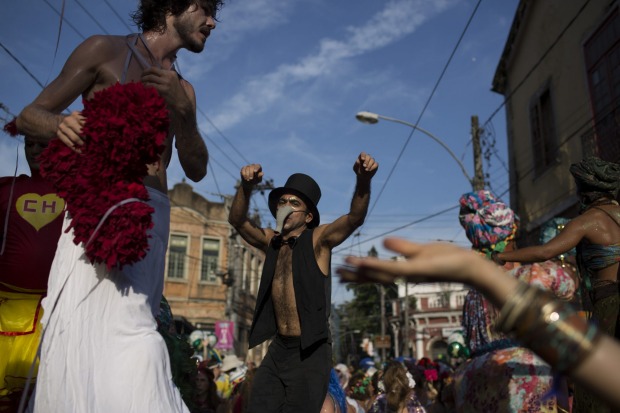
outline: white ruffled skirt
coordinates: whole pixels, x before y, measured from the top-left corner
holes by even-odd
[[[170,206],[167,196],[155,190],[148,190],[152,200],[148,203],[156,209],[153,215],[154,227],[150,232],[149,249],[146,257],[137,264],[108,272],[103,264],[94,266],[87,261],[82,246],[74,246],[72,232],[63,233],[71,219],[66,219],[48,281],[48,297],[42,302],[45,312],[42,321],[45,329],[41,351],[41,359],[37,381],[34,411],[43,413],[56,412],[94,413],[127,412],[189,412],[173,382],[166,345],[158,332],[154,315],[158,314],[163,288],[163,277],[169,229]]]

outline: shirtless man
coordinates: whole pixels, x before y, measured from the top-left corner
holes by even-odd
[[[98,35],[88,38],[75,49],[59,74],[17,118],[17,128],[22,134],[39,136],[49,139],[56,137],[79,153],[84,141],[81,133],[86,119],[77,111],[67,116],[61,114],[76,98],[91,99],[95,93],[118,83],[139,82],[154,87],[166,102],[170,119],[170,128],[160,163],[149,166],[144,182],[149,194],[154,226],[149,232],[149,249],[145,258],[133,265],[107,271],[104,265],[93,265],[84,258],[84,246],[74,244],[72,231],[62,233],[49,277],[47,298],[43,300],[44,316],[41,321],[45,329],[41,347],[41,361],[36,391],[35,412],[188,412],[178,390],[173,383],[165,344],[157,331],[154,317],[158,312],[163,289],[164,265],[169,233],[170,205],[167,196],[166,168],[171,158],[173,143],[177,149],[181,166],[190,180],[199,181],[205,176],[208,158],[207,149],[197,129],[195,93],[191,85],[180,77],[173,66],[178,50],[185,49],[198,53],[202,51],[206,40],[215,26],[216,14],[223,0],[141,0],[133,18],[143,33],[124,36]],[[68,215],[63,226],[65,230],[72,220]]]
[[[80,95],[86,99],[92,98],[94,93],[116,83],[141,82],[146,85],[155,87],[166,102],[170,113],[171,127],[162,158],[163,165],[167,166],[171,158],[173,139],[177,149],[180,163],[187,177],[198,183],[206,174],[208,155],[207,148],[198,131],[196,117],[196,100],[193,87],[178,75],[173,66],[178,51],[183,48],[196,53],[201,52],[210,33],[216,27],[215,18],[216,12],[222,4],[222,0],[142,0],[140,7],[133,17],[143,32],[126,36],[96,35],[85,40],[71,54],[58,77],[50,83],[34,101],[23,110],[17,119],[18,130],[25,135],[43,136],[51,139],[57,136],[66,144],[78,151],[83,142],[80,132],[85,121],[78,110],[67,116],[60,113]],[[159,168],[152,175],[145,178],[145,185],[167,193],[166,168]]]
[[[232,203],[229,221],[249,244],[264,250],[266,254],[249,341],[250,348],[273,338],[267,354],[257,370],[250,398],[248,413],[282,412],[286,413],[299,412],[319,413],[325,397],[332,365],[329,320],[331,304],[331,250],[343,242],[364,222],[370,200],[370,183],[379,166],[372,157],[363,152],[356,159],[353,168],[357,181],[349,213],[328,224],[321,225],[317,207],[321,194],[319,186],[311,177],[299,173],[291,175],[284,186],[273,190],[269,195],[269,207],[277,222],[277,230],[256,227],[247,217],[252,190],[263,179],[262,165],[252,164],[241,168],[241,182]]]

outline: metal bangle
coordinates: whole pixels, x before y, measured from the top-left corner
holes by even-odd
[[[517,289],[502,309],[496,323],[497,330],[514,336],[520,341],[530,348],[560,372],[570,371],[582,362],[592,351],[594,346],[600,335],[596,327],[585,320],[567,303],[556,300],[553,296],[538,288],[521,283]]]

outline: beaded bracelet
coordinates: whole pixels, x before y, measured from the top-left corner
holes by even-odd
[[[559,301],[550,294],[536,287],[520,282],[516,291],[502,308],[495,325],[497,330],[507,334],[512,334],[561,373],[572,370],[588,356],[601,335],[595,326],[584,319],[566,302]]]

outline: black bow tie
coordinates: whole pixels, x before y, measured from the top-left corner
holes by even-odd
[[[279,236],[274,236],[271,241],[272,244],[275,249],[279,249],[284,245],[288,245],[292,248],[296,245],[297,239],[297,237],[291,237],[286,240],[284,240],[282,236],[278,235]]]

